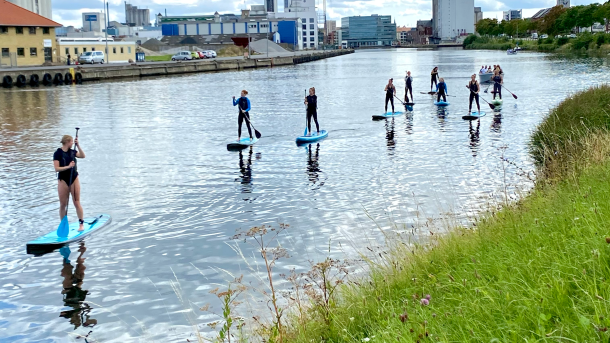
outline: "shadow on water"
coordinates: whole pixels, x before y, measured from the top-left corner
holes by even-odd
[[[239,181],[241,185],[241,193],[251,194],[253,192],[252,177],[252,168],[253,146],[249,146],[247,154],[247,158],[244,160],[244,154],[243,150],[239,150],[239,166],[240,174],[236,181]],[[243,200],[248,200],[247,198]],[[259,158],[259,155],[256,156]]]
[[[307,148],[308,152],[308,161],[307,170],[308,178],[312,185],[312,190],[318,190],[323,186],[325,182],[324,177],[321,181],[320,176],[324,174],[320,168],[319,163],[320,143],[317,143],[315,147],[315,152],[312,144],[309,144]]]
[[[477,156],[480,144],[480,119],[477,120],[476,129],[473,125],[473,121],[470,121],[469,126],[470,124],[469,131],[470,146],[472,153],[473,157]]]
[[[494,113],[493,116],[490,129],[491,129],[492,132],[497,133],[501,133],[502,115],[500,112],[496,112],[498,113]]]
[[[80,242],[78,250],[79,254],[76,260],[76,266],[73,266],[70,260],[71,251],[68,245],[58,249],[63,258],[63,264],[61,272],[63,279],[62,284],[63,288],[61,292],[63,298],[64,306],[72,308],[71,309],[60,312],[60,317],[68,319],[70,324],[74,325],[74,331],[80,327],[93,328],[97,323],[97,319],[91,318],[90,314],[93,309],[85,300],[90,291],[82,289],[86,270],[84,253],[87,249],[84,242]]]

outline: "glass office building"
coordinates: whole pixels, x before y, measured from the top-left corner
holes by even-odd
[[[393,23],[390,15],[372,15],[370,16],[358,16],[342,18],[341,22],[342,36],[342,40],[347,42],[347,47],[352,48],[371,46],[392,46],[397,39],[396,32],[397,34],[396,24]]]

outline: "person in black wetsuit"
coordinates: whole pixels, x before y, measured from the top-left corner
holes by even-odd
[[[410,103],[408,94],[410,93],[411,97],[411,100],[414,100],[412,90],[412,83],[413,79],[410,71],[407,71],[407,75],[405,78],[405,103]]]
[[[311,135],[312,130],[311,129],[311,121],[313,117],[316,127],[318,135],[320,130],[319,125],[317,117],[317,97],[315,94],[315,88],[313,87],[309,89],[309,95],[305,99],[305,104],[307,107],[307,121],[308,131]]]
[[[469,107],[469,114],[472,110],[472,106],[473,100],[477,100],[476,101],[477,108],[479,113],[480,111],[479,97],[480,87],[478,82],[476,79],[476,74],[473,74],[469,83],[466,87],[470,90]]]
[[[442,97],[444,102],[446,102],[446,96],[448,92],[447,86],[444,80],[444,78],[440,78],[440,82],[438,83],[436,87],[437,97],[437,102],[440,102],[441,97]]]
[[[434,85],[438,86],[438,67],[436,67],[432,70],[431,75],[431,92],[432,90]]]
[[[247,97],[248,93],[246,90],[241,90],[241,96],[238,100],[233,96],[233,106],[238,106],[239,110],[238,123],[238,143],[241,139],[242,122],[245,120],[250,139],[251,141],[253,138],[252,133],[250,125],[250,120],[249,111],[251,110],[251,106],[250,101]]]
[[[497,95],[501,100],[502,98],[501,91],[503,82],[503,78],[501,75],[499,70],[495,70],[493,78],[492,76],[492,80],[494,83],[493,99],[495,100]]]
[[[385,104],[385,111],[387,114],[388,101],[392,102],[391,103],[392,109],[392,113],[394,113],[395,112],[393,99],[396,93],[396,89],[394,85],[393,84],[393,78],[391,78],[385,88],[386,95]]]
[[[68,204],[68,199],[71,192],[73,202],[80,222],[79,231],[83,231],[84,218],[83,209],[80,203],[80,184],[77,171],[76,158],[85,158],[85,154],[79,144],[78,138],[74,139],[69,135],[64,135],[61,141],[62,147],[57,149],[53,156],[54,168],[58,175],[58,194],[60,202],[60,207],[59,212],[60,216],[60,220],[66,216]],[[72,149],[72,143],[75,143],[77,150]]]

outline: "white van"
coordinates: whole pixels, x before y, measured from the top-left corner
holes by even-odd
[[[104,52],[100,51],[88,51],[90,52],[85,52],[80,55],[78,59],[79,64],[93,64],[98,63],[103,64],[105,60],[105,57]]]
[[[183,61],[191,60],[193,59],[192,55],[190,51],[181,51],[176,54],[172,56],[171,60],[174,61],[184,60]]]

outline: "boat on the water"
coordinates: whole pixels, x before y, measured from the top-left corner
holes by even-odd
[[[512,49],[508,49],[507,52],[508,55],[513,55],[517,54],[517,50]]]
[[[481,84],[486,83],[490,83],[491,81],[491,79],[494,74],[492,73],[479,73],[478,75],[479,79],[479,83]]]

